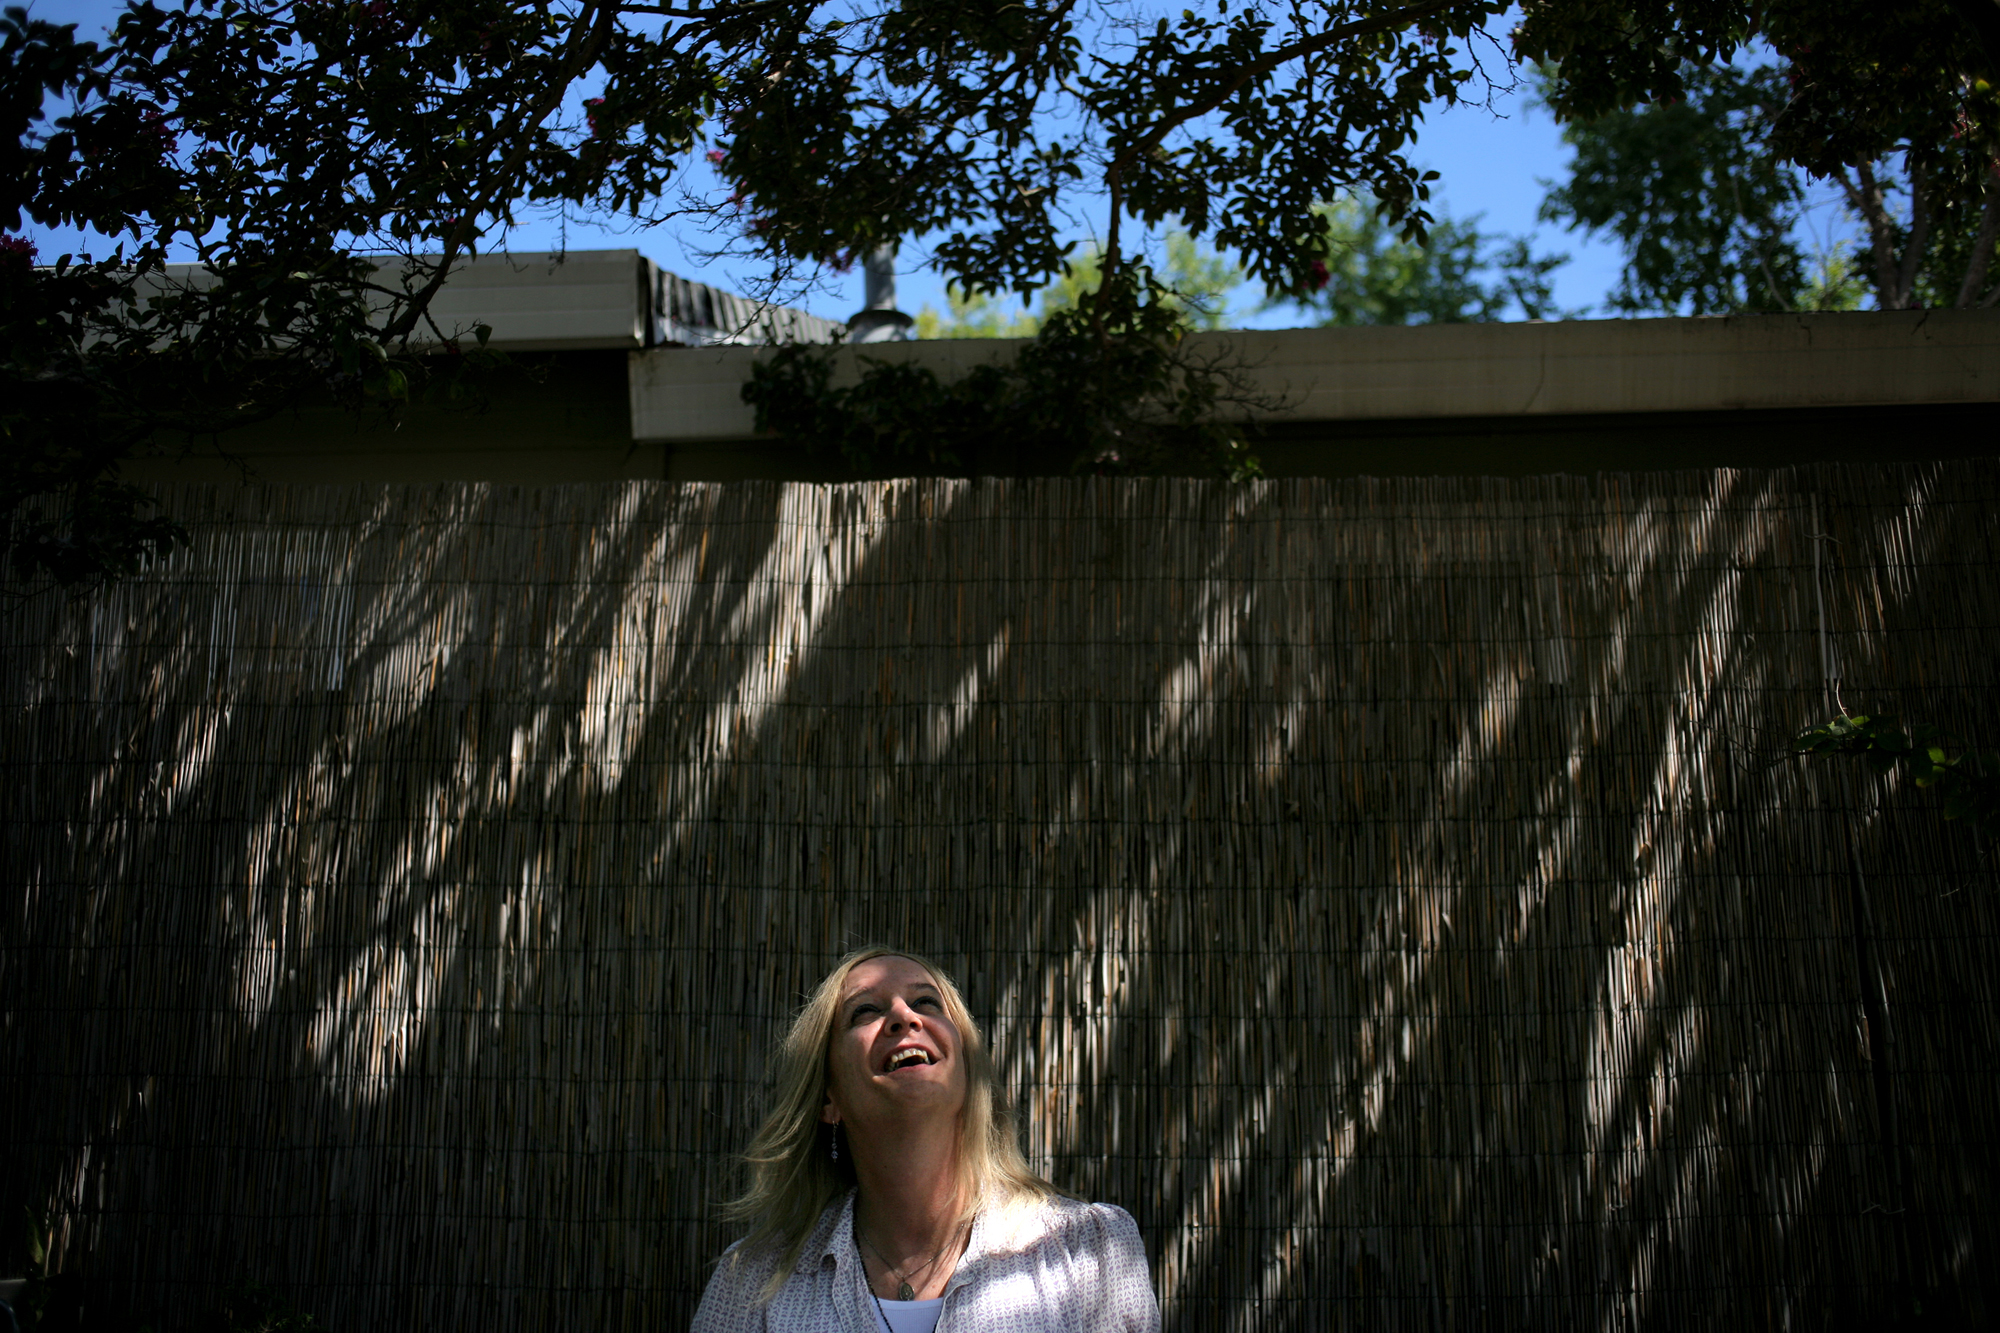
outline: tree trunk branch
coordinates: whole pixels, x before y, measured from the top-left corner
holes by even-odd
[[[1995,246],[1996,233],[2000,233],[2000,188],[1989,182],[1986,190],[1987,198],[1965,277],[1954,304],[1959,309],[1972,308],[1982,295]]]
[[[1903,257],[1896,276],[1898,308],[1908,308],[1913,304],[1914,285],[1920,269],[1931,223],[1929,190],[1926,176],[1913,146],[1906,152],[1906,165],[1911,179],[1911,224]]]
[[[1273,72],[1293,60],[1312,55],[1356,37],[1399,29],[1453,7],[1459,0],[1432,0],[1367,19],[1343,24],[1271,52],[1240,67],[1233,76],[1206,98],[1163,118],[1152,131],[1126,149],[1113,161],[1109,174],[1114,174],[1158,146],[1178,126],[1214,111],[1253,80]]]
[[[619,12],[616,4],[603,4],[593,11],[587,6],[578,17],[587,24],[586,34],[558,65],[548,86],[528,105],[519,109],[492,132],[488,141],[512,144],[498,169],[487,171],[445,241],[435,270],[421,288],[411,294],[404,310],[381,331],[383,342],[406,338],[424,315],[431,300],[442,286],[461,251],[473,240],[478,216],[510,190],[519,170],[534,147],[531,127],[558,109],[572,84],[594,65],[611,37]]]
[[[1864,220],[1869,230],[1878,304],[1883,311],[1904,308],[1897,294],[1897,269],[1892,245],[1893,223],[1886,210],[1882,191],[1875,177],[1871,164],[1863,162],[1856,165],[1858,187],[1847,187],[1850,201]],[[1842,175],[1842,183],[1846,186],[1846,177]]]

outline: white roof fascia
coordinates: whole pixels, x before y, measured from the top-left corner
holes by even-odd
[[[1254,370],[1260,388],[1286,394],[1286,407],[1258,415],[1269,420],[1485,417],[1802,408],[2000,401],[2000,310],[1824,313],[1298,330],[1224,334]]]
[[[741,392],[756,361],[771,349],[751,346],[712,345],[699,347],[663,347],[635,353],[629,358],[628,381],[633,439],[640,441],[747,439],[756,437],[754,409],[743,402]],[[855,382],[857,350],[871,361],[914,362],[930,369],[949,383],[976,365],[1009,355],[1023,344],[1021,339],[967,339],[878,343],[839,349],[834,381],[838,384]]]
[[[491,326],[489,346],[508,351],[635,349],[647,346],[650,265],[636,249],[515,255],[489,254],[456,266],[431,303],[430,318],[445,335],[469,338],[476,324]]]
[[[790,341],[829,342],[840,336],[842,325],[796,309],[748,299],[663,271],[635,249],[557,253],[491,253],[458,262],[429,307],[430,323],[445,336],[470,340],[480,323],[492,328],[489,346],[506,351],[633,349],[662,345],[759,345]],[[200,264],[166,265],[163,282],[204,287],[215,280]],[[394,256],[378,256],[382,283],[396,282],[400,263]],[[436,342],[436,333],[421,324],[412,342]]]
[[[493,329],[488,345],[506,351],[637,349],[647,346],[652,267],[635,249],[522,254],[489,254],[458,262],[428,307],[429,323],[446,336],[472,342],[475,328],[482,323]],[[215,277],[200,264],[168,264],[154,285],[208,287]],[[383,286],[397,282],[399,260],[395,256],[363,256],[377,260]],[[428,325],[420,324],[411,341],[419,345],[437,341]]]
[[[1245,364],[1251,389],[1279,405],[1245,415],[1270,422],[1571,415],[2000,402],[2000,310],[1852,312],[1719,317],[1250,331],[1194,335],[1198,356],[1220,352]],[[633,354],[629,376],[633,438],[648,441],[747,439],[754,436],[754,412],[740,397],[758,348],[654,348]],[[1000,356],[1019,346],[1018,340],[974,339],[872,344],[858,351],[873,360],[913,360],[950,380],[975,361]],[[842,349],[839,377],[851,380],[856,349]]]

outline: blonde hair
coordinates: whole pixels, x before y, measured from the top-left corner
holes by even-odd
[[[849,975],[857,965],[881,957],[903,957],[926,971],[938,987],[946,1017],[957,1030],[966,1072],[966,1099],[959,1118],[957,1170],[963,1222],[985,1207],[1035,1203],[1063,1193],[1031,1171],[1018,1145],[1015,1123],[997,1089],[991,1056],[961,995],[947,973],[920,955],[884,946],[868,946],[848,954],[827,975],[798,1014],[776,1054],[777,1086],[771,1108],[743,1157],[748,1177],[745,1193],[725,1206],[725,1217],[753,1222],[753,1230],[735,1255],[774,1255],[778,1258],[761,1298],[768,1301],[790,1276],[806,1240],[825,1208],[856,1184],[851,1153],[831,1161],[819,1129],[828,1086],[827,1060],[839,1002]]]

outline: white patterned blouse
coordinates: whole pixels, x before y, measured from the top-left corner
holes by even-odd
[[[937,1333],[1158,1333],[1160,1316],[1138,1230],[1131,1217],[1117,1206],[1058,1198],[1003,1219],[990,1209],[976,1219],[965,1251],[945,1291]],[[823,1211],[790,1276],[767,1306],[758,1302],[773,1259],[738,1255],[740,1243],[725,1254],[709,1284],[693,1322],[693,1333],[871,1333],[880,1326],[853,1239],[853,1191]]]

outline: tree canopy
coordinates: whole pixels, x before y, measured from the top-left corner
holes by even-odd
[[[2000,11],[1994,0],[1928,0],[1886,7],[1846,0],[1761,4],[1651,3],[1619,7],[1615,22],[1589,0],[1547,0],[1527,6],[1514,43],[1518,55],[1544,63],[1543,94],[1579,151],[1575,177],[1549,198],[1547,214],[1615,233],[1631,258],[1614,303],[1628,310],[1757,311],[1845,304],[1852,279],[1863,281],[1880,309],[1991,304],[2000,292],[1989,277],[2000,208]],[[1830,180],[1867,234],[1865,251],[1821,272],[1790,240],[1808,177]]]
[[[1785,101],[1784,80],[1769,66],[1746,71],[1727,65],[1687,71],[1680,100],[1615,112],[1567,126],[1564,137],[1577,150],[1569,180],[1549,192],[1541,215],[1611,232],[1627,252],[1627,268],[1608,300],[1614,309],[1632,313],[1655,309],[1702,314],[1793,309],[1811,264],[1795,240],[1807,189],[1800,173],[1778,159],[1770,148],[1771,129]]]
[[[1366,196],[1341,199],[1321,209],[1329,221],[1327,258],[1314,268],[1308,284],[1271,296],[1268,305],[1292,305],[1332,326],[1398,325],[1422,323],[1490,322],[1506,318],[1544,319],[1569,316],[1554,302],[1552,273],[1568,261],[1565,255],[1533,255],[1529,239],[1483,232],[1478,214],[1461,220],[1441,214],[1421,243],[1398,237],[1388,225],[1376,202]]]
[[[915,329],[920,338],[1007,337],[1035,337],[1056,313],[1081,307],[1095,295],[1104,274],[1095,249],[1071,260],[1066,271],[1046,285],[1017,313],[1010,312],[1004,300],[952,290],[947,293],[948,311],[940,313],[927,305],[917,313]],[[1174,230],[1165,236],[1163,262],[1157,266],[1167,304],[1192,331],[1213,331],[1229,327],[1229,296],[1245,277],[1240,266],[1197,242],[1184,231]]]
[[[1628,108],[1567,125],[1564,135],[1577,151],[1570,178],[1548,193],[1541,216],[1611,233],[1626,251],[1626,268],[1608,303],[1619,312],[1712,314],[1855,308],[1866,293],[1882,309],[1992,304],[2000,289],[1988,280],[1994,222],[2000,219],[2000,192],[1988,177],[1968,172],[1956,192],[1927,188],[1920,157],[1912,174],[1912,150],[1834,169],[1840,218],[1823,216],[1813,228],[1805,224],[1811,173],[1782,155],[1777,134],[1788,106],[1787,73],[1774,63],[1689,68],[1683,99]],[[1867,241],[1858,248],[1846,243],[1842,222],[1859,222]],[[1809,249],[1799,237],[1811,229],[1821,240]],[[1876,262],[1883,250],[1894,258],[1886,267]],[[1913,233],[1920,213],[1924,234]]]
[[[1549,105],[1575,120],[1687,97],[1690,75],[1763,38],[1788,60],[1789,97],[1769,136],[1775,153],[1811,172],[1850,171],[1864,212],[1886,198],[1871,164],[1901,152],[1913,190],[1904,254],[1924,252],[1936,218],[1995,217],[1987,201],[1996,122],[1987,0],[1896,6],[1530,0],[1509,47],[1485,35],[1507,6],[1497,0],[1295,0],[1285,6],[1206,0],[1166,18],[1118,0],[1084,8],[1072,0],[643,0],[136,0],[103,44],[9,8],[0,20],[0,104],[14,124],[0,186],[0,231],[78,225],[121,239],[114,253],[41,265],[16,235],[0,243],[4,543],[17,570],[79,580],[114,573],[174,539],[117,480],[117,461],[152,440],[201,437],[321,392],[386,411],[418,395],[476,393],[481,331],[437,327],[429,300],[464,256],[500,245],[523,208],[574,206],[645,222],[704,217],[724,243],[784,265],[842,265],[884,241],[926,234],[942,271],[968,296],[1034,292],[1073,273],[1075,227],[1096,218],[1100,280],[1064,327],[1071,356],[1095,346],[1100,403],[1115,404],[1117,386],[1171,381],[1181,321],[1136,232],[1178,227],[1277,291],[1308,290],[1339,247],[1331,201],[1366,193],[1401,240],[1426,236],[1432,180],[1410,156],[1424,116],[1531,58],[1552,68]],[[1919,290],[1889,225],[1874,268],[1890,295]],[[1118,411],[1077,444],[1076,467],[1120,456]],[[712,196],[687,190],[687,171],[704,155],[725,182]],[[185,251],[202,272],[170,280],[165,261]]]
[[[14,123],[0,225],[84,226],[121,239],[114,253],[37,268],[18,239],[5,250],[15,287],[0,335],[8,550],[17,570],[83,579],[127,568],[173,534],[138,522],[139,497],[116,483],[117,460],[164,433],[195,438],[325,391],[363,407],[464,387],[480,331],[437,328],[429,300],[464,256],[501,243],[519,209],[540,204],[601,209],[643,222],[688,213],[706,215],[732,243],[782,263],[841,264],[886,239],[936,233],[938,261],[967,293],[1030,292],[1067,272],[1072,223],[1103,200],[1109,213],[1087,323],[1112,371],[1109,341],[1160,326],[1129,225],[1174,223],[1238,255],[1253,276],[1289,282],[1308,269],[1325,242],[1315,201],[1345,188],[1368,187],[1417,235],[1429,187],[1407,154],[1425,106],[1455,97],[1474,71],[1466,48],[1500,4],[1315,0],[1279,12],[1220,0],[1171,20],[1146,20],[1137,7],[1081,8],[1072,0],[859,0],[830,6],[796,0],[576,0],[562,5],[526,0],[135,0],[101,45],[11,8],[0,23],[0,99]],[[702,153],[727,180],[725,198],[687,198],[682,173]],[[199,280],[169,280],[162,265],[183,250],[201,261]]]

